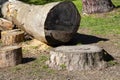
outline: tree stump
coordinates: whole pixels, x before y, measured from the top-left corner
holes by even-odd
[[[56,69],[59,69],[57,70],[64,68],[65,68],[70,71],[73,70],[73,71],[86,70],[101,69],[106,67],[106,61],[104,59],[105,56],[104,56],[106,53],[103,49],[96,46],[86,45],[83,45],[79,46],[64,46],[58,47],[51,51],[50,52],[50,58],[48,62],[47,60],[47,65],[48,63],[49,67]]]
[[[3,46],[5,47],[1,47],[0,50],[0,68],[6,67],[13,66],[20,64],[22,61],[22,48],[18,46]]]
[[[18,44],[24,40],[24,32],[18,29],[14,29],[14,30],[3,31],[1,34],[1,40],[3,45],[11,45]]]
[[[108,12],[114,9],[115,7],[111,0],[82,0],[83,8],[83,13],[89,14],[96,13],[101,13]]]
[[[18,1],[15,1],[11,2],[7,2],[3,5],[2,9],[2,13],[5,18],[11,21],[21,29],[23,30],[34,37],[36,39],[51,45],[59,45],[64,44],[70,41],[74,35],[77,31],[80,24],[80,15],[76,7],[73,2],[68,1],[60,2],[55,2],[43,5],[32,5],[28,4]]]

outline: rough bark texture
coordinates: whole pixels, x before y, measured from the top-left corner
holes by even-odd
[[[0,50],[0,68],[6,67],[13,66],[20,64],[22,61],[22,48],[18,46],[3,46],[5,47],[1,47]]]
[[[86,70],[101,69],[106,67],[106,62],[104,60],[104,55],[106,54],[103,49],[96,46],[84,45],[80,45],[82,46],[64,46],[58,47],[51,51],[50,54],[50,60],[46,63],[50,66],[49,67],[56,69],[59,69],[57,70],[64,68],[65,68],[70,71],[72,70],[73,71]]]
[[[14,28],[14,26],[11,21],[5,20],[7,19],[0,18],[0,30],[10,30]]]
[[[80,16],[78,11],[75,6],[72,2],[57,2],[51,3],[44,5],[38,5],[40,6],[26,4],[19,1],[14,1],[16,2],[8,2],[5,4],[4,5],[2,9],[3,16],[10,20],[14,22],[18,27],[24,30],[35,38],[39,40],[47,43],[52,45],[65,43],[69,41],[70,41],[73,36],[77,31],[80,23]]]
[[[14,29],[14,30],[3,31],[1,34],[1,40],[3,45],[11,45],[18,44],[24,40],[24,32],[18,29]]]
[[[83,6],[83,13],[89,14],[94,13],[100,13],[107,12],[113,10],[114,6],[115,7],[112,2],[111,0],[82,0]]]

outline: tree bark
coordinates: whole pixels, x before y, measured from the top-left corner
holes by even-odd
[[[108,12],[114,9],[115,7],[112,2],[111,0],[82,0],[83,8],[83,13],[90,14],[95,13],[99,13]]]
[[[18,29],[14,29],[14,30],[3,31],[1,34],[1,40],[3,45],[11,45],[18,44],[23,41],[24,41],[24,32]]]
[[[0,50],[0,68],[6,67],[13,66],[20,64],[22,61],[22,48],[18,46],[3,46],[5,47],[1,47]]]
[[[63,68],[67,69],[69,71],[73,71],[88,70],[101,69],[106,67],[107,65],[106,66],[106,61],[104,60],[105,56],[104,56],[106,53],[103,49],[96,46],[84,45],[80,45],[82,46],[64,46],[58,47],[51,51],[50,52],[50,58],[48,62],[47,63],[49,66],[50,67],[54,69],[58,69],[59,70]]]
[[[4,17],[14,22],[17,26],[25,31],[31,35],[35,38],[43,42],[53,45],[66,43],[66,42],[70,41],[73,36],[77,31],[80,23],[80,16],[78,11],[75,6],[72,2],[57,2],[51,3],[44,5],[38,5],[40,6],[26,4],[19,1],[14,1],[16,2],[8,2],[5,4],[4,5],[2,9],[2,14],[3,12]]]

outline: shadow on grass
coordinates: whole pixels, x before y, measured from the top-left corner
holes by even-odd
[[[94,36],[90,35],[82,34],[77,33],[69,43],[67,43],[67,45],[71,45],[82,44],[89,44],[96,43],[100,41],[106,41],[110,40],[105,38],[101,38]]]
[[[119,5],[114,8],[120,8],[120,5]]]
[[[23,64],[36,60],[36,58],[29,58],[27,57],[22,59],[22,64]]]

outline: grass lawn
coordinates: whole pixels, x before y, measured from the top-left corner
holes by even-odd
[[[114,10],[111,12],[99,14],[87,15],[82,15],[82,2],[80,0],[77,0],[73,1],[76,5],[80,13],[82,18],[81,19],[81,25],[80,23],[81,26],[79,27],[83,28],[87,28],[92,31],[91,32],[91,33],[96,34],[120,34],[120,8],[118,8]],[[120,6],[120,0],[112,0],[114,5],[116,6]]]

